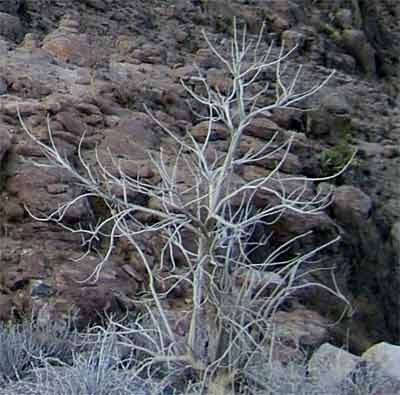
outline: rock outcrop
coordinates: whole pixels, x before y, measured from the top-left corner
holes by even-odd
[[[187,102],[187,96],[179,81],[191,82],[195,61],[211,85],[226,89],[226,77],[201,38],[200,29],[205,28],[220,45],[228,37],[233,15],[250,24],[250,34],[267,21],[265,39],[285,39],[287,43],[299,45],[292,62],[305,64],[301,86],[311,86],[328,75],[332,67],[338,68],[328,86],[303,105],[313,111],[277,111],[248,125],[240,151],[258,149],[277,131],[277,142],[294,132],[292,148],[281,169],[283,180],[293,174],[322,178],[339,171],[357,150],[355,158],[344,173],[332,180],[333,204],[322,214],[306,220],[293,215],[285,217],[274,229],[278,242],[307,230],[314,230],[314,236],[299,245],[300,249],[319,244],[340,233],[343,241],[321,254],[323,268],[336,267],[337,284],[352,304],[354,314],[332,330],[322,328],[327,319],[337,320],[343,308],[336,299],[316,290],[297,294],[301,309],[278,314],[279,323],[289,320],[288,330],[296,332],[300,343],[316,348],[325,340],[340,343],[346,341],[345,331],[350,330],[350,349],[360,353],[378,341],[397,342],[400,331],[399,265],[400,247],[400,117],[398,73],[400,29],[398,25],[399,7],[391,0],[322,2],[294,0],[258,1],[226,1],[230,5],[222,8],[219,1],[176,1],[174,5],[164,1],[113,0],[58,1],[50,6],[43,0],[10,1],[0,1],[0,297],[0,319],[28,315],[32,312],[54,319],[62,319],[72,312],[81,327],[98,319],[104,312],[117,314],[137,307],[133,301],[145,282],[134,256],[124,246],[116,246],[116,252],[101,272],[96,284],[82,283],[100,262],[94,251],[78,263],[71,260],[83,252],[79,235],[51,224],[37,222],[29,215],[48,215],[83,190],[68,173],[49,167],[34,167],[30,161],[47,162],[41,151],[22,130],[17,114],[18,109],[26,125],[40,141],[48,142],[48,115],[55,142],[65,157],[75,163],[80,138],[86,133],[82,148],[89,161],[94,159],[94,147],[109,168],[108,150],[117,155],[127,175],[157,182],[157,174],[146,153],[173,144],[144,112],[144,103],[166,125],[180,133],[187,131],[199,142],[205,139],[206,126],[197,120]],[[63,220],[71,227],[90,225],[102,216],[104,207],[94,199],[85,198],[67,212]],[[240,177],[248,180],[268,174],[281,157],[277,155],[241,170]],[[216,124],[212,136],[216,154],[224,150],[225,130]],[[323,271],[308,278],[329,283],[330,276]],[[257,195],[257,205],[265,205],[270,196]],[[320,323],[309,327],[305,323],[309,316]],[[141,196],[130,196],[143,204],[152,204]],[[298,188],[295,181],[286,183],[288,190]],[[265,251],[256,251],[253,259],[261,259]],[[317,192],[311,188],[304,192],[312,197]]]

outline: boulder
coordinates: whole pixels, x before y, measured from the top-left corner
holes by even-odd
[[[265,188],[260,188],[256,193],[254,197],[257,207],[265,207],[274,204],[281,204],[281,199],[275,194],[270,191],[275,190],[283,197],[291,196],[292,198],[301,196],[302,201],[314,198],[315,194],[312,185],[300,176],[294,178],[292,175],[281,172],[272,173],[274,172],[259,166],[251,165],[247,165],[239,170],[239,174],[246,182],[265,181]]]
[[[358,188],[351,186],[341,186],[336,189],[333,195],[332,210],[334,216],[341,224],[353,226],[363,226],[370,216],[372,211],[373,204],[371,198],[365,193]]]
[[[272,120],[266,117],[257,117],[252,119],[248,126],[245,127],[244,133],[250,136],[259,138],[264,140],[269,141],[276,135],[279,135],[279,132],[282,132],[282,129]]]
[[[136,49],[132,51],[131,57],[139,64],[144,63],[161,65],[159,64],[166,64],[167,57],[167,53],[164,47],[156,45],[146,44],[141,47]]]
[[[49,52],[55,57],[67,63],[75,64],[75,65],[88,67],[93,65],[95,61],[87,36],[83,34],[79,34],[78,28],[80,23],[74,19],[68,17],[62,19],[58,29],[49,34],[44,38],[42,48]]]
[[[303,355],[306,350],[315,350],[328,339],[328,322],[322,316],[315,312],[302,307],[298,307],[291,311],[287,312],[283,311],[279,311],[273,315],[272,320],[274,327],[274,334],[275,336],[273,345],[274,359],[286,364],[292,359],[297,357],[300,361]]]
[[[97,257],[89,255],[78,261],[70,260],[71,256],[78,257],[83,254],[70,250],[58,249],[55,241],[51,240],[42,252],[32,249],[23,248],[19,255],[18,263],[8,266],[8,271],[1,277],[1,285],[8,292],[18,291],[11,296],[10,306],[15,306],[15,313],[22,316],[32,314],[40,320],[45,319],[49,321],[64,321],[71,319],[73,324],[78,328],[83,329],[88,325],[101,321],[105,313],[121,317],[125,312],[125,308],[133,308],[132,301],[137,290],[137,282],[130,276],[113,260],[109,260],[95,281],[91,276],[100,262]],[[0,316],[2,313],[1,306],[2,301],[0,297]]]
[[[400,383],[400,372],[399,368],[400,364],[400,346],[392,344],[385,342],[381,342],[371,347],[366,351],[362,355],[362,359],[366,361],[373,362],[380,366],[380,367],[387,377],[389,376],[395,379]]]
[[[130,117],[123,118],[113,129],[109,129],[104,130],[104,138],[99,145],[99,157],[103,160],[105,165],[111,165],[111,161],[110,152],[114,158],[119,158],[129,160],[149,160],[148,152],[155,149],[159,146],[160,141],[150,122],[143,113],[139,117],[134,115]]]
[[[375,50],[368,41],[366,35],[362,30],[352,29],[345,29],[342,35],[342,39],[343,45],[346,49],[350,55],[354,57],[364,73],[372,76],[376,75],[377,69],[375,58],[376,52]]]
[[[351,121],[352,107],[344,95],[336,94],[329,94],[323,97],[317,109],[306,113],[306,133],[308,137],[315,138],[326,138],[335,143],[341,142],[347,139]]]
[[[225,140],[228,136],[228,131],[226,127],[222,124],[218,123],[213,123],[211,124],[207,121],[202,121],[194,126],[190,131],[190,134],[194,137],[196,141],[200,142],[204,142],[208,136],[209,141],[221,140]]]
[[[379,364],[372,361],[361,360],[356,366],[343,380],[336,388],[338,393],[349,394],[375,394],[379,395],[394,394],[398,394],[400,391],[400,380],[397,379],[388,375],[385,371]]]
[[[309,361],[308,366],[308,370],[311,380],[317,383],[324,383],[326,388],[333,387],[339,385],[346,377],[357,365],[361,358],[350,353],[343,349],[334,346],[328,343],[324,343],[314,352]]]
[[[217,69],[221,67],[221,64],[219,60],[218,60],[210,49],[201,48],[196,52],[194,62],[196,65],[204,69],[217,68]]]
[[[274,141],[270,144],[262,140],[248,136],[243,136],[240,143],[240,153],[243,155],[250,152],[254,153],[261,152],[260,159],[254,162],[255,165],[264,167],[265,168],[271,170],[277,169],[279,166],[279,171],[289,174],[301,174],[303,169],[302,164],[297,156],[290,152],[291,146],[289,144],[278,146]]]
[[[68,173],[59,169],[53,168],[35,167],[31,164],[30,167],[25,167],[21,169],[7,180],[6,186],[6,190],[14,196],[20,204],[25,206],[34,214],[40,216],[47,215],[59,209],[60,204],[70,201],[76,197],[78,192],[77,187],[73,186],[73,177]],[[90,216],[90,209],[88,201],[84,198],[77,201],[65,214],[64,220],[73,222],[77,221],[81,221]],[[62,184],[63,188],[58,187]],[[57,185],[57,188],[52,188]]]
[[[72,111],[64,111],[57,113],[55,118],[64,128],[68,132],[79,137],[85,132],[86,126],[84,122],[80,118],[79,114]]]

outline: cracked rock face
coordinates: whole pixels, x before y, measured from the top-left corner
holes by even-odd
[[[400,321],[394,312],[400,311],[398,259],[400,252],[398,224],[400,219],[400,115],[397,78],[398,50],[394,44],[399,41],[398,7],[390,1],[353,2],[358,7],[340,8],[334,1],[325,6],[305,0],[271,1],[267,8],[262,0],[247,2],[233,0],[230,7],[222,7],[219,1],[208,1],[206,9],[192,1],[175,2],[175,6],[160,0],[142,1],[114,0],[58,1],[50,5],[44,0],[25,0],[23,10],[20,1],[4,0],[0,2],[0,184],[0,319],[8,319],[12,310],[22,317],[33,311],[43,317],[62,319],[72,312],[80,326],[96,320],[105,312],[118,314],[137,307],[132,301],[145,285],[146,279],[140,260],[129,247],[119,244],[95,284],[80,283],[96,268],[98,260],[93,253],[77,264],[70,260],[82,253],[80,236],[52,224],[36,222],[27,214],[46,215],[81,191],[70,175],[56,169],[32,167],[31,160],[44,161],[43,154],[21,130],[18,120],[16,102],[25,123],[40,141],[48,142],[47,114],[58,148],[75,163],[80,137],[86,131],[83,152],[90,162],[95,160],[95,146],[107,167],[113,167],[108,158],[108,149],[119,155],[120,164],[129,175],[154,183],[158,181],[157,171],[148,159],[147,151],[157,153],[162,146],[166,157],[172,160],[174,145],[144,113],[144,104],[166,125],[181,134],[190,132],[196,141],[203,142],[208,129],[191,111],[186,93],[178,81],[190,83],[196,63],[208,80],[222,91],[230,88],[219,61],[213,59],[201,36],[201,29],[208,31],[213,42],[223,45],[229,37],[231,18],[235,15],[251,24],[251,34],[266,20],[265,39],[286,38],[288,42],[300,45],[292,60],[305,65],[300,87],[310,87],[328,75],[332,66],[338,69],[326,89],[303,104],[312,111],[280,110],[256,119],[246,129],[240,151],[257,150],[277,132],[277,145],[293,134],[292,148],[280,170],[288,192],[299,187],[293,177],[304,175],[320,178],[338,170],[355,150],[359,150],[354,163],[330,185],[334,189],[333,204],[323,213],[307,219],[290,214],[274,227],[276,246],[305,230],[313,230],[313,235],[296,246],[302,252],[340,234],[343,240],[321,255],[322,267],[335,267],[338,285],[353,305],[354,316],[330,333],[311,327],[311,340],[296,315],[299,310],[322,324],[326,318],[337,319],[342,307],[335,299],[318,290],[299,292],[296,296],[301,307],[280,315],[294,322],[291,327],[316,346],[329,335],[343,342],[347,328],[352,334],[350,348],[362,351],[377,339],[393,341],[399,332]],[[107,208],[94,198],[80,201],[64,218],[70,226],[88,225],[107,214]],[[277,154],[238,171],[235,182],[267,176],[281,156]],[[226,151],[226,130],[215,124],[209,158]],[[160,249],[160,240],[146,240],[149,256],[155,256]],[[259,208],[271,201],[269,194],[257,194],[254,204]],[[147,206],[155,203],[138,194],[130,197]],[[190,184],[191,173],[183,168],[178,177]],[[256,250],[254,260],[265,258],[269,251]],[[308,279],[330,282],[330,276],[322,274]],[[304,193],[312,197],[318,192],[311,186]],[[186,290],[182,288],[173,298],[184,298]]]

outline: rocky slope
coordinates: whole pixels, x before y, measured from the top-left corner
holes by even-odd
[[[351,349],[359,353],[378,340],[398,342],[400,332],[400,265],[400,119],[398,69],[400,30],[398,23],[400,11],[396,0],[373,1],[361,0],[326,1],[296,0],[238,1],[87,0],[78,2],[70,0],[2,0],[0,4],[0,194],[0,318],[7,321],[12,315],[25,316],[33,310],[41,317],[63,318],[74,311],[78,323],[83,326],[103,312],[123,312],[141,288],[143,279],[128,269],[138,264],[124,246],[119,246],[95,285],[76,282],[90,275],[99,260],[93,253],[78,263],[71,259],[81,254],[80,237],[52,224],[37,222],[28,215],[27,208],[35,215],[48,214],[80,191],[69,174],[50,168],[33,166],[30,160],[44,161],[42,154],[22,130],[17,115],[17,102],[25,123],[40,140],[47,141],[47,114],[58,146],[70,158],[75,155],[81,134],[86,131],[84,151],[89,156],[97,143],[101,152],[117,152],[127,170],[151,181],[156,177],[145,152],[171,144],[144,113],[144,103],[170,127],[178,131],[191,130],[199,140],[204,131],[191,111],[179,79],[187,79],[195,73],[194,61],[216,85],[224,82],[219,63],[213,60],[201,36],[201,29],[206,29],[212,39],[222,45],[229,34],[234,15],[250,25],[250,33],[256,33],[265,20],[267,24],[266,39],[284,40],[289,45],[300,44],[292,62],[305,64],[302,84],[309,85],[327,75],[332,67],[338,69],[328,86],[305,105],[313,110],[306,112],[287,110],[272,113],[269,119],[248,131],[247,147],[257,147],[274,130],[298,132],[285,172],[316,177],[332,174],[345,164],[355,149],[359,151],[351,167],[335,181],[334,201],[324,217],[310,222],[288,216],[279,223],[275,234],[283,238],[313,228],[315,236],[307,244],[318,243],[338,232],[343,236],[340,244],[326,251],[321,258],[324,267],[335,267],[338,285],[353,305],[353,315],[322,334],[318,330],[311,344],[328,340],[343,344],[348,330]],[[339,317],[342,307],[329,295],[317,291],[298,296],[299,303],[282,313],[282,322],[293,324],[301,334],[311,314],[318,325]],[[98,202],[84,201],[69,211],[65,220],[68,224],[91,223],[103,212]],[[244,177],[254,177],[270,167],[272,163],[244,170]],[[320,280],[329,282],[329,276],[321,275]],[[217,139],[223,145],[223,132]]]

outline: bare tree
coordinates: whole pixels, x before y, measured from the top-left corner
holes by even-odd
[[[302,176],[282,176],[281,169],[289,153],[294,137],[277,144],[277,134],[258,151],[241,152],[240,146],[245,130],[255,118],[268,115],[272,110],[292,107],[320,90],[329,81],[333,72],[323,81],[306,90],[298,89],[302,71],[301,65],[289,76],[285,74],[289,57],[296,49],[285,50],[284,45],[277,52],[272,44],[263,52],[263,28],[255,40],[248,39],[245,26],[240,33],[235,20],[232,39],[226,56],[204,35],[209,48],[222,64],[231,84],[223,91],[210,85],[200,69],[198,75],[183,85],[195,103],[204,109],[198,115],[208,121],[208,131],[201,143],[189,133],[181,137],[161,122],[147,109],[148,115],[176,145],[176,157],[172,160],[162,148],[158,155],[149,155],[161,181],[155,185],[126,174],[115,157],[110,154],[115,168],[112,172],[102,161],[96,151],[96,167],[86,161],[80,144],[78,154],[81,167],[80,172],[55,146],[49,121],[49,144],[44,144],[35,137],[20,118],[23,129],[42,149],[51,165],[68,170],[84,188],[85,192],[60,206],[58,210],[43,218],[33,217],[41,221],[54,221],[74,232],[82,232],[89,247],[99,238],[109,238],[109,247],[89,280],[95,280],[109,258],[118,239],[125,238],[136,250],[147,272],[149,298],[141,300],[148,312],[131,326],[115,323],[123,340],[143,357],[138,371],[144,372],[159,364],[167,364],[172,372],[179,366],[190,367],[201,379],[200,393],[215,394],[234,393],[235,377],[259,355],[265,353],[266,334],[270,329],[271,318],[284,300],[300,287],[319,286],[346,302],[340,291],[321,284],[298,282],[299,269],[324,248],[337,241],[338,237],[307,252],[287,258],[288,251],[298,240],[308,236],[310,231],[295,237],[270,251],[270,233],[260,240],[254,237],[256,226],[268,229],[289,211],[304,215],[318,215],[331,203],[330,193],[316,193],[309,197],[310,184],[334,178],[312,179]],[[62,223],[65,213],[80,199],[94,197],[103,199],[111,215],[88,229],[74,229]],[[164,301],[181,284],[186,285],[190,293],[189,328],[184,342],[179,341]],[[156,288],[157,274],[141,242],[143,234],[157,233],[164,242],[158,258],[159,265],[168,268],[172,282],[162,293]],[[274,169],[251,181],[246,181],[237,174],[241,168],[274,157],[278,152],[281,156]],[[222,124],[227,132],[227,152],[212,151],[212,133],[217,124]],[[259,247],[269,252],[263,262],[253,263],[250,254]],[[152,204],[140,205],[130,199],[134,192],[148,197]],[[271,204],[260,208],[254,204],[257,194],[267,196]],[[184,258],[184,270],[178,268],[173,254],[177,249]],[[271,82],[275,89],[274,97],[267,105],[264,98],[271,94]],[[193,248],[188,247],[184,240],[187,235],[192,240]],[[259,81],[265,81],[267,75],[274,79],[261,86]],[[237,273],[246,277],[238,286]],[[293,181],[300,187],[288,188]]]

